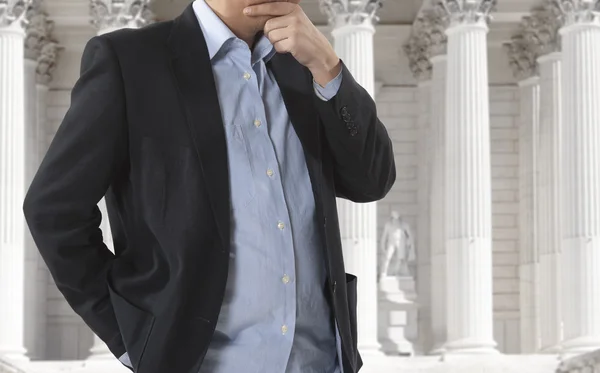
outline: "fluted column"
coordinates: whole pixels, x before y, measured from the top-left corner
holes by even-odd
[[[444,285],[446,281],[445,241],[444,226],[444,197],[445,141],[444,136],[446,122],[445,118],[446,76],[446,49],[447,39],[445,33],[446,26],[445,19],[439,11],[433,10],[426,10],[414,23],[411,37],[405,47],[413,73],[425,70],[430,78],[430,103],[429,107],[431,127],[429,133],[429,141],[425,144],[420,145],[419,159],[427,157],[428,161],[428,187],[424,192],[419,188],[421,193],[426,193],[431,207],[431,212],[428,217],[429,255],[430,267],[427,290],[419,294],[429,294],[428,301],[430,317],[428,328],[421,330],[421,334],[428,333],[431,338],[425,351],[430,354],[440,354],[446,341],[446,289]]]
[[[44,94],[40,95],[40,85],[47,87],[56,62],[56,55],[58,51],[58,45],[52,38],[54,23],[49,20],[42,0],[33,0],[27,11],[28,24],[26,28],[25,49],[25,129],[26,133],[25,154],[25,184],[28,188],[41,162],[43,154],[42,150],[46,141],[45,120],[46,103]],[[25,232],[26,268],[26,286],[25,290],[26,306],[25,322],[26,326],[26,338],[25,345],[29,352],[30,357],[35,358],[43,357],[45,348],[47,281],[46,273],[37,270],[43,261],[28,228]],[[54,51],[54,58],[48,64],[49,50]]]
[[[429,350],[431,343],[430,339],[431,311],[431,266],[430,243],[430,200],[431,174],[430,166],[431,162],[429,152],[431,141],[431,91],[432,85],[430,73],[419,80],[417,88],[419,111],[417,122],[418,140],[417,144],[418,170],[418,182],[417,201],[418,207],[416,241],[417,252],[416,257],[417,264],[416,271],[416,288],[418,309],[417,320],[418,339],[414,354],[423,354]]]
[[[561,328],[562,324],[560,286],[561,255],[560,234],[561,227],[560,220],[560,185],[561,129],[562,124],[561,111],[562,107],[561,100],[562,94],[560,76],[560,52],[555,52],[538,58],[540,73],[540,104],[541,108],[540,125],[537,190],[539,199],[538,210],[538,238],[540,261],[540,324],[542,325],[540,347],[545,352],[552,353],[557,352],[562,336]]]
[[[565,25],[560,30],[563,51],[562,55],[563,121],[562,138],[563,142],[562,183],[563,217],[562,221],[563,302],[566,306],[564,316],[564,349],[566,353],[576,353],[600,349],[600,108],[600,2],[596,0],[562,0],[562,7],[565,17]]]
[[[25,193],[25,139],[24,66],[25,9],[22,2],[9,0],[0,3],[0,184],[0,299],[2,303],[0,310],[0,356],[21,359],[25,359],[26,350],[24,346],[24,311],[25,222],[22,211],[22,206]]]
[[[537,250],[536,222],[537,192],[535,188],[537,176],[536,172],[537,150],[536,144],[539,126],[539,78],[534,76],[519,81],[520,95],[519,151],[519,240],[520,264],[519,269],[521,344],[521,353],[536,353],[539,349],[539,334],[540,330],[539,317],[539,279],[539,256]]]
[[[419,187],[419,194],[425,194],[431,208],[427,220],[429,244],[427,268],[427,289],[420,289],[419,296],[420,314],[427,310],[429,324],[421,325],[420,335],[427,334],[430,338],[425,345],[425,352],[431,354],[441,354],[446,340],[446,268],[444,224],[445,220],[444,212],[445,190],[444,182],[445,176],[445,135],[446,117],[445,113],[446,99],[446,54],[447,38],[445,34],[446,24],[444,14],[439,8],[426,10],[419,16],[413,25],[412,34],[404,48],[409,58],[410,67],[416,77],[426,75],[429,80],[429,115],[431,124],[428,134],[428,141],[419,145],[419,160],[427,159],[427,168],[420,166],[427,174],[428,188]],[[419,271],[418,278],[423,278],[425,274]],[[428,307],[424,310],[422,305],[425,300]],[[424,256],[421,246],[419,253]]]
[[[138,28],[147,25],[153,21],[153,15],[149,8],[150,0],[90,0],[92,24],[97,30],[97,34],[100,35],[125,28]],[[105,242],[108,248],[113,252],[112,237],[104,197],[98,205],[102,215],[101,230],[105,238]],[[91,355],[90,358],[111,358],[113,357],[105,343],[98,336],[94,336],[94,343],[90,351]]]
[[[560,59],[560,41],[557,33],[560,26],[558,7],[554,1],[544,1],[541,6],[533,9],[530,17],[525,18],[522,24],[523,41],[526,49],[522,53],[521,64],[528,64],[531,57],[535,58],[538,64],[540,113],[537,140],[534,144],[535,160],[534,167],[537,174],[535,178],[534,227],[534,240],[537,247],[538,275],[532,278],[539,280],[537,303],[538,303],[539,329],[535,346],[538,350],[549,353],[556,353],[561,339],[561,326],[562,322],[560,288],[560,234],[559,183],[560,179],[559,170],[561,114]],[[522,250],[521,255],[522,271],[524,262],[531,260],[531,251],[524,246],[531,236],[521,237]],[[521,281],[527,281],[530,273],[522,273]],[[533,310],[528,306],[522,313],[522,317]],[[523,298],[528,295],[522,293],[520,298],[532,305]],[[527,288],[524,293],[530,292],[532,288]],[[520,215],[523,219],[529,215]]]
[[[418,121],[418,145],[417,154],[419,163],[418,168],[418,203],[419,207],[417,241],[417,271],[416,276],[418,312],[418,345],[416,350],[419,355],[429,352],[433,345],[432,316],[436,311],[435,304],[437,300],[434,296],[433,292],[435,285],[434,270],[432,273],[431,248],[431,217],[438,212],[437,206],[432,205],[431,192],[435,186],[432,179],[433,154],[431,150],[434,145],[432,134],[432,121],[436,113],[433,109],[434,105],[432,98],[435,88],[432,81],[432,64],[430,60],[433,43],[432,13],[426,12],[415,20],[410,37],[403,47],[404,51],[408,58],[410,70],[418,83],[419,116]]]
[[[431,144],[432,160],[431,185],[431,205],[436,207],[435,213],[431,214],[431,252],[432,278],[431,283],[432,325],[433,345],[430,354],[439,354],[443,352],[447,337],[447,289],[445,285],[447,280],[446,244],[445,225],[446,218],[445,214],[446,206],[445,168],[446,146],[445,138],[446,134],[446,109],[447,57],[445,53],[431,58],[433,72],[431,105],[432,119]]]
[[[361,353],[379,353],[380,347],[377,332],[377,208],[376,203],[366,203],[358,204],[342,199],[337,200],[342,244],[346,269],[358,277],[358,304],[357,308],[358,328],[358,347]],[[360,1],[338,0],[321,0],[320,4],[323,12],[328,15],[330,24],[333,28],[334,47],[338,55],[344,62],[358,83],[373,96],[374,92],[374,67],[373,44],[375,13],[381,5],[381,0],[364,0]]]
[[[447,57],[446,122],[445,144],[446,161],[445,168],[446,208],[445,217],[447,277],[446,286],[447,292],[453,296],[447,296],[447,342],[445,346],[446,353],[491,353],[496,352],[493,334],[491,218],[491,179],[488,78],[487,63],[487,17],[495,1],[481,0],[477,1],[441,0],[440,4],[444,6],[448,14],[449,26],[446,32],[448,38]]]
[[[511,42],[504,44],[514,76],[517,80],[520,92],[519,149],[519,246],[520,258],[519,274],[520,308],[521,353],[536,353],[539,349],[539,335],[540,331],[539,316],[539,260],[536,229],[537,219],[537,167],[540,103],[540,92],[537,61],[535,51],[530,40],[527,36],[532,27],[532,17],[525,17],[521,23],[518,32],[512,38]]]

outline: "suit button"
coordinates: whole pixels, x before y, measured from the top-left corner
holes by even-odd
[[[336,286],[337,282],[335,280],[333,283],[332,290],[334,294],[336,291]]]
[[[327,223],[327,219],[325,216],[323,222],[324,227],[326,227]]]

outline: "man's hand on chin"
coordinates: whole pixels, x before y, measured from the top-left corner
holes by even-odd
[[[299,62],[310,70],[316,83],[323,87],[339,74],[341,67],[340,61],[333,48],[327,39],[312,23],[298,4],[300,0],[281,1],[259,0],[249,0],[258,3],[244,8],[244,14],[250,17],[272,17],[265,23],[264,33],[274,46],[278,53],[291,53]]]

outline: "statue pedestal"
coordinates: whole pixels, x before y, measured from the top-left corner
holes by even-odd
[[[418,336],[417,325],[417,314],[418,306],[414,301],[416,298],[414,278],[408,277],[403,277],[383,276],[379,282],[379,306],[378,310],[379,324],[379,334],[383,352],[390,355],[395,355],[410,356],[414,355],[413,341],[416,341]]]

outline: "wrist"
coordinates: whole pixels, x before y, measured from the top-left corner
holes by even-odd
[[[316,83],[323,87],[324,87],[338,75],[341,69],[341,62],[338,56],[334,53],[329,54],[319,63],[315,66],[309,68]]]

